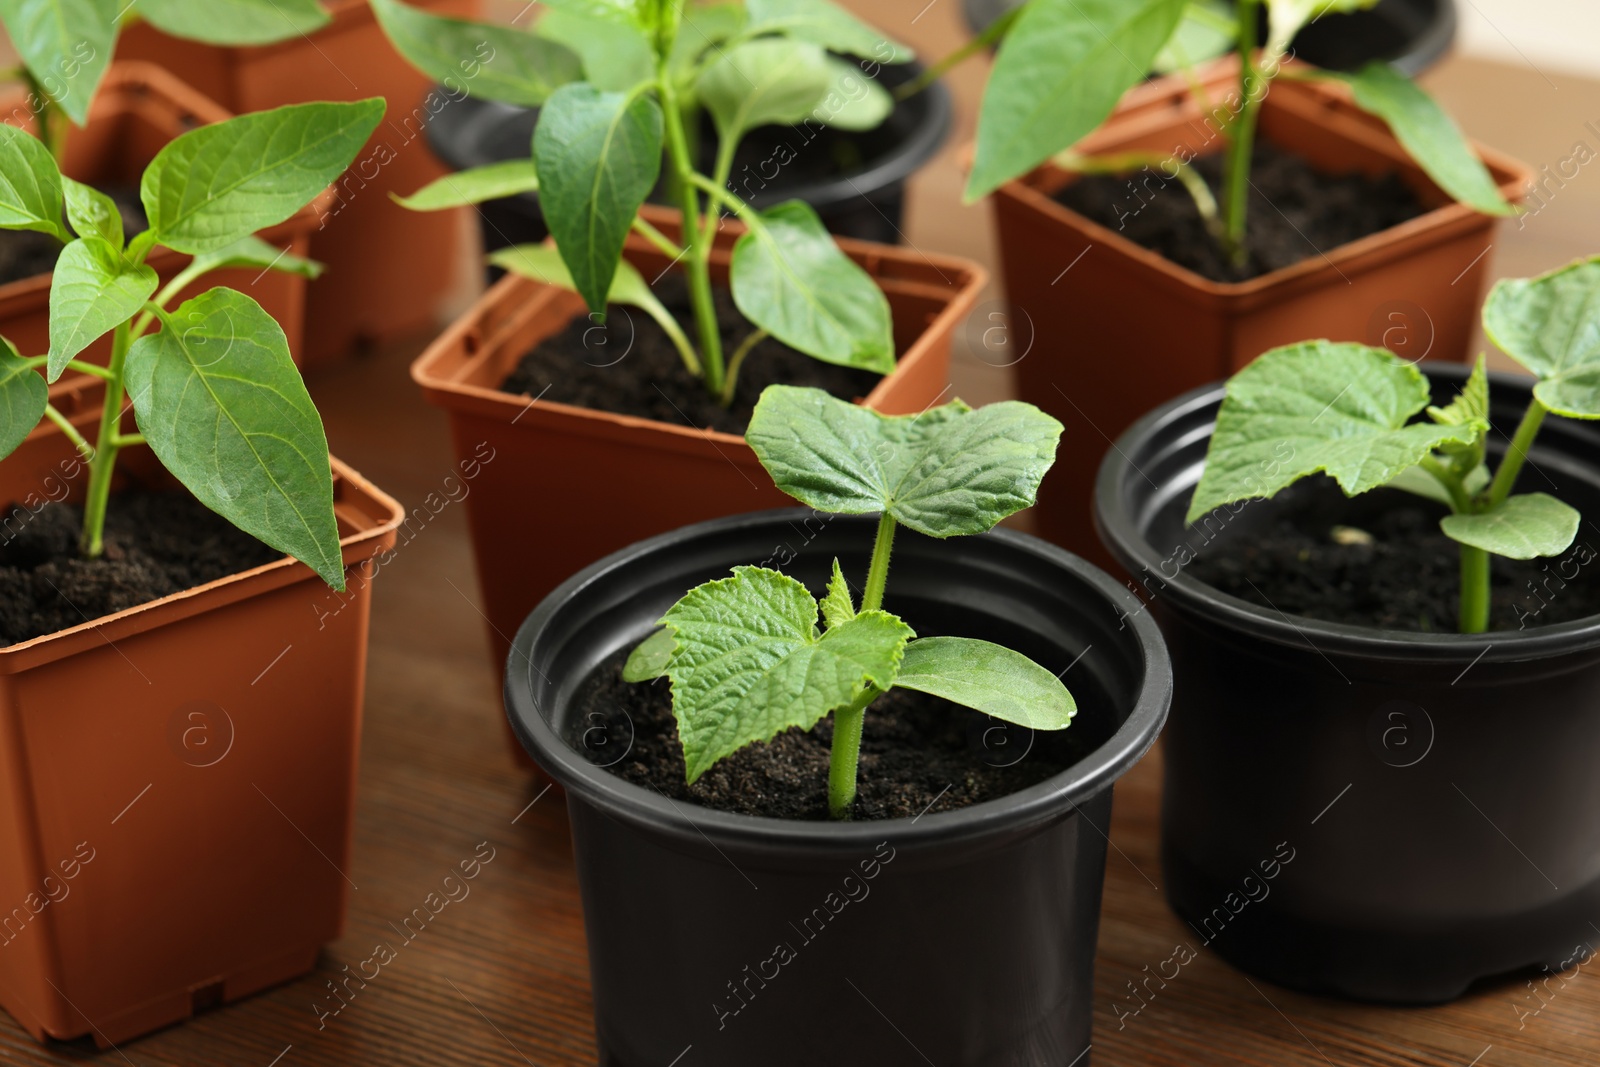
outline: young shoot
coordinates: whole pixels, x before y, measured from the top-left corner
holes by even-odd
[[[827,0],[749,0],[744,4],[691,5],[681,0],[609,0],[605,3],[555,5],[528,31],[432,15],[395,0],[373,0],[374,10],[399,51],[425,73],[470,94],[540,109],[529,158],[450,174],[400,202],[417,210],[437,210],[535,190],[555,245],[524,245],[495,252],[490,261],[513,272],[580,293],[594,316],[603,316],[608,301],[637,306],[652,317],[676,346],[686,370],[724,405],[731,404],[744,357],[767,336],[822,361],[885,374],[894,369],[895,353],[888,301],[869,275],[840,251],[811,206],[792,200],[758,212],[733,190],[730,179],[740,138],[759,125],[808,123],[850,130],[873,129],[890,113],[894,100],[874,79],[879,63],[907,61],[912,54]],[[631,230],[684,270],[693,312],[693,337],[673,319],[621,253]],[[723,212],[733,213],[747,228],[733,248],[728,280],[734,303],[755,328],[730,351],[724,350],[713,301],[711,247]],[[672,237],[639,216],[639,209],[663,177],[681,219]],[[701,111],[709,114],[718,136],[713,163],[702,171],[696,147]]]
[[[1035,730],[1059,730],[1069,725],[1077,707],[1055,674],[1014,651],[986,641],[948,636],[921,637],[884,606],[894,536],[900,525],[935,538],[982,534],[1007,516],[1033,504],[1040,481],[1052,463],[1063,426],[1030,404],[1006,401],[974,410],[959,401],[912,416],[885,416],[813,389],[771,385],[763,392],[745,436],[778,488],[813,508],[838,514],[879,514],[876,539],[858,603],[836,559],[821,605],[800,581],[772,569],[744,565],[687,593],[660,620],[665,627],[640,644],[625,663],[624,678],[635,683],[668,676],[690,784],[727,755],[790,728],[810,729],[831,713],[834,721],[827,803],[834,819],[850,819],[857,791],[857,767],[865,714],[876,698],[896,686],[933,694]]]
[[[0,127],[0,228],[47,232],[65,243],[49,291],[49,351],[25,357],[0,337],[0,459],[14,451],[43,418],[55,424],[89,463],[80,549],[86,558],[99,557],[115,465],[121,449],[143,443],[199,501],[268,545],[304,561],[332,586],[343,589],[343,570],[325,433],[278,324],[248,295],[218,286],[173,306],[177,296],[212,271],[235,266],[315,274],[320,268],[252,236],[257,230],[283,221],[310,201],[345,170],[381,119],[385,102],[376,98],[353,103],[311,103],[252,114],[186,132],[161,149],[142,175],[140,195],[150,228],[128,240],[117,208],[105,194],[63,176],[40,141],[13,126]],[[70,369],[102,380],[105,393],[98,431],[91,442],[50,402],[48,385]],[[144,259],[157,244],[194,256],[191,263],[164,285]],[[87,348],[109,333],[112,347],[106,367],[81,358]],[[124,401],[131,403],[139,432],[124,433]]]
[[[1581,516],[1575,509],[1545,492],[1514,492],[1542,422],[1551,413],[1579,419],[1600,419],[1600,260],[1598,256],[1533,279],[1501,281],[1490,292],[1483,311],[1484,330],[1494,343],[1537,377],[1532,399],[1496,469],[1488,466],[1489,384],[1482,356],[1459,394],[1446,407],[1429,406],[1430,390],[1424,374],[1388,351],[1358,344],[1310,341],[1269,351],[1230,379],[1187,519],[1192,524],[1223,505],[1267,497],[1316,472],[1326,473],[1351,497],[1385,485],[1428,497],[1450,508],[1439,524],[1446,535],[1460,544],[1460,632],[1483,633],[1489,626],[1489,554],[1523,560],[1561,554],[1574,540]],[[1284,443],[1293,451],[1287,463],[1281,459]]]
[[[1350,85],[1355,105],[1383,120],[1421,168],[1445,193],[1485,214],[1504,215],[1515,212],[1455,124],[1432,98],[1388,64],[1376,61],[1351,74],[1286,67],[1294,37],[1305,25],[1327,14],[1372,7],[1378,0],[1238,0],[1232,12],[1207,0],[1029,0],[1010,19],[998,24],[994,36],[1002,40],[981,106],[976,151],[966,194],[973,201],[1051,158],[1062,168],[1080,173],[1120,174],[1146,167],[1180,182],[1193,197],[1213,236],[1234,264],[1244,264],[1251,163],[1261,105],[1274,79],[1281,76],[1334,78]],[[1128,152],[1102,156],[1073,149],[1109,116],[1124,93],[1153,70],[1188,70],[1192,64],[1236,49],[1242,58],[1237,86],[1221,101],[1210,101],[1196,84],[1209,122],[1227,141],[1220,195],[1215,195],[1191,166],[1198,153],[1184,143],[1167,152]],[[1264,41],[1257,35],[1263,10],[1268,28]]]

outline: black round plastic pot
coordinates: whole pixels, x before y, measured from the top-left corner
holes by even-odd
[[[1588,956],[1600,933],[1600,762],[1600,618],[1480,635],[1394,632],[1293,617],[1222,594],[1194,579],[1185,566],[1201,554],[1239,550],[1294,499],[1325,503],[1329,520],[1354,523],[1386,506],[1385,489],[1349,501],[1326,479],[1301,483],[1273,499],[1221,509],[1187,529],[1182,520],[1201,469],[1224,388],[1220,384],[1189,393],[1148,415],[1125,433],[1100,467],[1095,512],[1104,543],[1129,570],[1157,615],[1172,651],[1177,700],[1165,741],[1162,852],[1168,900],[1204,941],[1242,969],[1292,988],[1384,1002],[1427,1003],[1452,999],[1478,979],[1540,964],[1561,970]],[[1592,426],[1551,417],[1542,431],[1518,488],[1551,492],[1589,517],[1600,516],[1600,435]],[[1525,380],[1493,376],[1491,453],[1504,444],[1530,399]],[[1549,565],[1568,579],[1600,547],[1600,534],[1585,521],[1574,554]],[[1438,404],[1459,390],[1463,368],[1427,368]],[[1543,598],[1562,595],[1559,575],[1547,583]]]
[[[1388,60],[1408,75],[1414,76],[1441,59],[1453,42],[1458,22],[1454,0],[1382,0],[1372,9],[1325,15],[1303,29],[1292,44],[1297,57],[1325,69],[1353,71],[1373,60]],[[974,35],[1003,14],[1020,5],[1023,0],[964,0],[964,15]]]
[[[674,801],[611,774],[574,747],[574,698],[598,664],[647,635],[660,615],[689,588],[743,563],[776,563],[820,592],[835,556],[848,574],[865,573],[876,521],[789,508],[703,523],[637,544],[590,567],[550,594],[520,629],[508,661],[505,696],[512,725],[533,757],[566,790],[588,937],[600,1063],[609,1067],[661,1067],[692,1049],[695,1065],[803,1067],[916,1062],[915,1047],[949,1067],[1015,1067],[1072,1062],[1089,1046],[1095,946],[1113,785],[1155,741],[1170,699],[1170,674],[1158,629],[1142,616],[1123,624],[1138,602],[1111,578],[1073,555],[1012,531],[939,543],[904,530],[897,535],[886,606],[920,632],[980,636],[1020,650],[1063,676],[1080,704],[1072,729],[1091,733],[1095,747],[1077,765],[1026,790],[959,810],[869,823],[802,822],[734,815]],[[607,737],[608,752],[626,749],[627,739]],[[1016,762],[1015,735],[1000,758]]]
[[[823,178],[801,177],[787,162],[804,157],[818,135],[818,127],[805,123],[781,129],[788,152],[736,169],[731,180],[737,192],[758,209],[799,198],[814,207],[829,230],[838,235],[889,244],[901,244],[906,180],[940,149],[953,123],[953,107],[947,87],[937,82],[898,105],[879,128],[849,136],[863,161],[857,166]],[[468,96],[443,109],[428,122],[427,137],[432,150],[448,165],[461,170],[528,156],[538,111]],[[479,208],[484,250],[541,241],[548,235],[535,193],[487,202]],[[876,79],[890,91],[921,73],[920,64],[879,65]],[[747,136],[762,137],[759,130]]]

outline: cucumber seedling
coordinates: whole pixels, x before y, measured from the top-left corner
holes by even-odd
[[[690,784],[732,752],[790,728],[810,729],[830,713],[834,717],[827,804],[834,819],[850,818],[857,792],[857,768],[865,714],[875,699],[895,686],[932,694],[1034,730],[1067,728],[1077,707],[1055,674],[1015,651],[987,641],[947,636],[918,637],[904,621],[884,608],[893,540],[900,525],[938,539],[984,533],[1005,517],[1033,504],[1040,481],[1052,463],[1063,426],[1031,405],[1013,400],[974,410],[959,401],[912,416],[885,416],[814,389],[770,385],[756,405],[746,438],[779,489],[821,512],[879,515],[877,534],[858,604],[837,561],[820,604],[801,582],[776,570],[746,565],[690,591],[660,619],[664,627],[637,647],[624,665],[624,679],[633,683],[668,676]]]
[[[314,198],[345,170],[382,118],[384,101],[376,98],[352,103],[311,103],[251,114],[186,132],[166,145],[144,171],[139,192],[149,228],[128,240],[116,205],[103,193],[63,176],[42,142],[14,127],[0,124],[0,228],[46,232],[65,242],[50,285],[48,352],[25,357],[0,337],[0,458],[11,454],[43,418],[53,422],[88,461],[89,472],[80,547],[85,558],[102,556],[104,523],[118,453],[143,443],[198,500],[259,540],[310,565],[329,585],[343,590],[344,579],[325,432],[277,322],[250,296],[219,285],[173,306],[178,296],[212,271],[236,266],[316,275],[318,267],[252,236],[259,229],[282,222]],[[102,379],[105,395],[96,438],[91,442],[50,401],[48,386],[69,370]],[[157,244],[193,256],[192,262],[164,285],[145,259]],[[79,357],[109,332],[112,350],[106,367]],[[125,400],[131,402],[139,432],[122,432]]]
[[[1532,398],[1496,470],[1488,467],[1489,384],[1482,356],[1459,394],[1445,407],[1429,406],[1429,382],[1419,370],[1386,350],[1357,344],[1312,341],[1271,350],[1230,379],[1186,520],[1192,524],[1220,506],[1268,496],[1316,472],[1327,473],[1349,497],[1388,485],[1444,503],[1451,511],[1439,521],[1443,533],[1460,544],[1460,632],[1483,633],[1490,624],[1490,553],[1521,560],[1558,555],[1574,542],[1580,512],[1545,492],[1513,492],[1543,421],[1551,413],[1577,419],[1600,419],[1600,256],[1534,278],[1499,281],[1485,302],[1482,321],[1489,339],[1537,377]],[[1283,464],[1280,446],[1289,443],[1293,457]]]
[[[811,206],[794,199],[758,212],[728,186],[740,138],[756,126],[810,122],[852,131],[876,127],[893,108],[893,99],[862,67],[911,59],[912,54],[827,0],[750,0],[742,4],[690,5],[681,0],[627,0],[553,5],[530,31],[432,15],[395,0],[373,0],[374,11],[399,51],[426,74],[486,98],[539,109],[529,157],[448,175],[399,202],[418,210],[437,210],[535,191],[555,245],[522,245],[495,252],[489,259],[510,271],[581,294],[593,316],[603,316],[608,302],[638,306],[655,320],[674,344],[685,366],[723,406],[731,404],[742,362],[768,336],[821,361],[887,374],[896,364],[889,304],[870,276],[839,249]],[[694,341],[660,303],[641,274],[621,257],[629,231],[638,233],[684,270],[694,317]],[[710,251],[724,210],[737,216],[747,229],[733,247],[728,280],[734,303],[755,328],[729,353],[724,351],[713,299]],[[665,152],[666,185],[679,211],[678,235],[671,238],[638,214],[661,177]],[[699,169],[695,143],[702,109],[716,126],[717,148],[709,173]],[[868,58],[866,65],[840,59],[838,53]]]

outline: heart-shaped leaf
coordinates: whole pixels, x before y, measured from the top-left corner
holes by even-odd
[[[1495,285],[1484,304],[1483,321],[1485,331],[1492,342],[1540,378],[1533,391],[1538,400],[1553,411],[1573,418],[1600,418],[1600,257],[1593,257],[1532,279],[1502,280]]]
[[[430,183],[409,196],[403,197],[391,192],[391,197],[402,206],[414,211],[438,211],[538,191],[538,179],[533,162],[530,158],[505,161],[448,174]]]
[[[762,392],[745,437],[780,490],[821,511],[851,514],[887,513],[909,528],[936,538],[982,533],[1006,517],[1034,503],[1038,485],[1052,463],[1063,426],[1032,405],[1015,401],[995,403],[974,411],[959,401],[909,416],[886,416],[831,396],[822,390],[774,385]]]
[[[660,108],[650,96],[600,91],[590,84],[578,83],[559,88],[543,106],[533,140],[533,155],[540,182],[541,206],[548,226],[578,290],[593,312],[602,314],[625,240],[640,206],[655,184],[661,165],[663,122]]]
[[[121,0],[0,0],[0,18],[17,53],[46,94],[59,103],[73,122],[81,126],[87,121],[90,106],[113,52]]]
[[[991,642],[958,637],[935,636],[909,642],[895,686],[939,696],[1000,719],[1038,730],[1058,730],[1069,726],[1076,712],[1076,704],[1070,693],[1053,673],[1017,652]]]
[[[0,337],[0,460],[11,454],[28,436],[44,416],[48,400],[48,388],[43,378],[20,357],[9,341]]]
[[[119,250],[97,236],[76,239],[65,246],[57,262],[49,296],[49,327],[48,378],[53,382],[61,376],[70,361],[88,346],[139,311],[155,292],[160,279],[150,266],[125,264]]]
[[[61,222],[63,211],[63,179],[52,156],[37,138],[14,126],[0,123],[0,228],[30,230],[53,234],[64,241],[71,238]]]
[[[1145,78],[1182,17],[1186,0],[1031,0],[1001,45],[981,103],[976,152],[965,196],[970,201],[983,196],[1083,138],[1105,120],[1125,91]]]
[[[689,783],[694,781],[717,761],[750,743],[767,740],[791,726],[807,730],[830,712],[851,702],[868,684],[886,690],[893,684],[908,640],[915,635],[909,626],[885,611],[866,611],[818,636],[816,601],[801,583],[776,571],[748,566],[734,568],[732,577],[705,583],[686,594],[661,620],[675,634],[675,649],[667,666]]]
[[[1449,115],[1421,88],[1387,63],[1376,60],[1355,73],[1341,76],[1352,86],[1355,104],[1384,120],[1406,151],[1447,194],[1480,212],[1493,215],[1514,215],[1517,209],[1503,198],[1492,176]]]
[[[328,24],[331,18],[317,0],[203,0],[203,10],[192,0],[136,0],[138,15],[171,36],[222,46],[252,46],[269,44],[310,34]]]
[[[218,286],[160,316],[162,328],[135,341],[127,355],[127,382],[140,430],[156,456],[201,502],[261,541],[310,565],[331,587],[344,589],[344,572],[332,496],[331,470],[322,422],[293,363],[282,328],[252,298]]]
[[[1473,514],[1452,514],[1440,519],[1441,530],[1453,540],[1510,558],[1523,560],[1560,554],[1569,547],[1576,536],[1581,516],[1574,508],[1545,493],[1530,493],[1510,496],[1500,504],[1484,512]]]
[[[814,43],[781,38],[751,40],[723,52],[703,70],[697,85],[697,96],[715,120],[720,139],[737,140],[746,130],[766,124],[794,124],[808,117],[832,88],[834,74],[823,49]]]
[[[231,268],[257,268],[298,275],[310,279],[318,278],[324,270],[323,264],[291,253],[252,235],[215,251],[203,253],[194,258],[188,271],[198,276],[216,270]]]
[[[735,243],[730,268],[732,296],[740,311],[751,321],[791,347],[820,360],[888,374],[895,366],[892,314],[886,297],[867,273],[842,252],[813,209],[801,201],[787,201],[759,214],[759,220]]]
[[[575,82],[582,77],[582,64],[577,54],[560,43],[511,27],[436,15],[394,0],[371,0],[373,11],[395,49],[415,67],[451,91],[522,106],[540,106],[557,87]]]
[[[246,115],[192,130],[167,143],[144,172],[140,194],[155,240],[171,248],[193,254],[220,249],[260,229],[284,221],[320,193],[347,168],[375,128],[384,111],[384,100],[375,98],[350,103],[314,103],[294,105]]]
[[[1484,430],[1481,426],[1406,422],[1428,404],[1430,390],[1422,373],[1387,351],[1358,344],[1311,341],[1271,350],[1230,379],[1208,450],[1205,466],[1186,518],[1191,523],[1226,503],[1272,496],[1286,486],[1321,470],[1334,478],[1347,495],[1354,496],[1384,484],[1447,442],[1469,443]]]
[[[62,176],[61,181],[67,218],[73,230],[81,237],[100,237],[120,252],[124,245],[124,225],[121,213],[112,199],[90,186]]]
[[[903,63],[915,58],[912,50],[893,40],[838,5],[825,0],[747,0],[748,28],[751,33],[778,34],[817,44],[832,52],[857,55],[889,63]]]

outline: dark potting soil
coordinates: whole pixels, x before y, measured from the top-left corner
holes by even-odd
[[[685,784],[685,769],[667,679],[635,685],[621,680],[627,649],[600,665],[577,700],[567,743],[613,774],[674,799],[734,813],[800,820],[828,819],[826,788],[832,732],[831,716],[809,732],[791,728],[768,742],[752,744],[716,764],[692,785]],[[1094,748],[1095,739],[1081,721],[1062,731],[1032,733],[934,696],[897,688],[881,696],[866,712],[858,775],[857,820],[914,817],[925,811],[949,811],[1023,790],[1070,767]]]
[[[1442,534],[1438,524],[1444,508],[1382,489],[1364,499],[1382,498],[1383,509],[1364,516],[1357,529],[1371,536],[1371,543],[1339,543],[1325,507],[1291,505],[1269,526],[1250,537],[1200,550],[1186,569],[1193,577],[1224,593],[1276,611],[1329,622],[1419,632],[1458,632],[1459,545]],[[1600,552],[1600,543],[1581,533],[1574,545],[1559,557],[1521,561],[1491,555],[1491,630],[1516,630],[1567,622],[1600,614],[1600,583],[1593,579],[1589,566]]]
[[[125,491],[113,496],[106,521],[103,556],[94,560],[82,559],[77,548],[83,512],[76,504],[47,503],[36,512],[10,504],[0,525],[0,647],[43,636],[282,558],[282,554],[252,538],[186,494]]]
[[[1248,258],[1243,266],[1234,266],[1223,254],[1183,184],[1154,169],[1129,176],[1094,175],[1074,180],[1054,197],[1059,203],[1188,269],[1216,282],[1240,282],[1289,266],[1423,214],[1428,210],[1396,173],[1373,177],[1361,173],[1327,174],[1314,169],[1309,162],[1269,143],[1258,142],[1253,155],[1245,241]],[[1193,165],[1221,201],[1224,154],[1201,156]]]
[[[750,352],[740,373],[733,405],[724,409],[687,371],[675,346],[655,321],[636,308],[611,305],[603,328],[579,314],[564,330],[540,342],[527,353],[499,387],[504,391],[617,414],[742,434],[763,388],[772,383],[816,387],[849,401],[865,396],[881,379],[881,375],[818,361],[767,337]],[[755,329],[735,307],[729,290],[719,287],[714,294],[725,359],[729,357]],[[670,274],[653,286],[656,295],[693,340],[693,314],[682,275]]]
[[[14,230],[0,230],[0,285],[52,272],[64,245],[54,236],[34,231]],[[126,236],[131,237],[147,229],[147,220],[136,189],[114,188],[103,190],[117,206],[122,216]]]

